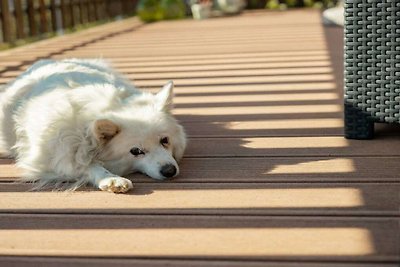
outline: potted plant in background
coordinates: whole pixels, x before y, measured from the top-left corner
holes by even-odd
[[[183,0],[161,0],[161,3],[160,3],[163,14],[163,19],[181,19],[186,17],[186,6]]]
[[[139,17],[142,21],[148,22],[152,22],[160,20],[162,20],[163,16],[160,4],[160,0],[140,0],[137,7],[137,13]]]
[[[140,19],[146,22],[152,22],[161,20],[166,19],[180,19],[186,17],[186,8],[184,0],[140,0],[137,7],[137,13]]]

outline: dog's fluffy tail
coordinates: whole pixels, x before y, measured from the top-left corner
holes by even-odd
[[[32,184],[30,191],[48,190],[55,191],[75,191],[84,186],[89,182],[81,177],[81,179],[71,180],[65,179],[54,173],[40,173],[34,174],[32,173],[28,175],[22,173],[21,178],[16,182],[19,183]]]
[[[82,179],[74,181],[64,181],[56,179],[37,179],[21,178],[15,183],[23,184],[21,183],[30,184],[33,186],[28,190],[31,191],[64,191],[68,192],[75,191],[84,186],[87,185],[87,181],[86,181]]]

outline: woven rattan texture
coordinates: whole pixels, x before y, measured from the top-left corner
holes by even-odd
[[[345,103],[359,109],[375,120],[383,122],[395,122],[400,123],[400,0],[346,0],[345,5]]]

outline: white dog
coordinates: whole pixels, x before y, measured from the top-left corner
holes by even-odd
[[[138,171],[160,180],[176,176],[179,172],[177,161],[182,158],[186,145],[186,137],[183,129],[171,115],[173,83],[169,81],[157,95],[138,90],[101,60],[84,60],[72,59],[62,61],[44,60],[38,62],[5,88],[0,95],[0,147],[16,158],[18,167],[24,170],[24,178],[30,180],[38,180],[40,186],[67,181],[75,181],[73,189],[89,182],[102,190],[118,193],[126,192],[132,188],[132,182],[120,176]]]

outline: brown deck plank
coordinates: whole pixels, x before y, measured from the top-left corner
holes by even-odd
[[[166,183],[149,183],[137,184],[132,193],[125,195],[111,195],[97,190],[89,191],[58,193],[60,192],[28,192],[33,186],[0,183],[0,212],[35,213],[83,213],[162,214],[208,214],[219,215],[223,214],[260,215],[365,215],[374,216],[385,215],[392,216],[399,215],[400,198],[398,194],[400,187],[400,183],[328,183],[276,183],[272,184],[262,183]]]
[[[131,49],[132,56],[139,56],[149,52],[151,50],[153,56],[164,55],[166,54],[179,56],[194,55],[199,55],[207,53],[226,53],[226,47],[223,45],[229,45],[229,53],[242,53],[246,51],[246,44],[236,43],[238,44],[231,44],[232,40],[228,40],[227,42],[218,44],[211,48],[209,47],[205,47],[201,42],[193,45],[171,46],[161,46],[163,45],[150,46],[146,44],[141,46],[132,46]],[[277,51],[284,52],[290,50],[307,50],[312,46],[320,50],[325,44],[322,40],[318,41],[308,40],[299,42],[295,45],[292,43],[297,40],[293,38],[291,43],[282,45],[279,41],[271,44],[256,44],[251,46],[253,52],[270,52]],[[53,57],[58,59],[68,57],[68,58],[75,57],[97,57],[106,56],[110,58],[119,57],[124,57],[117,51],[113,50],[107,53],[103,53],[101,49],[90,49],[86,51],[66,51],[63,55]],[[159,42],[162,40],[155,40],[155,42]],[[212,44],[206,44],[209,45],[214,45]]]
[[[370,182],[400,182],[400,166],[398,157],[386,157],[378,158],[374,157],[366,158],[361,157],[353,158],[344,157],[334,158],[316,158],[304,157],[300,158],[292,157],[288,158],[283,158],[195,158],[185,158],[182,162],[180,175],[174,182],[266,182],[264,183],[277,182],[351,182],[363,181]]]
[[[187,117],[183,121],[187,134],[192,137],[244,137],[291,136],[343,136],[343,120],[339,118],[311,118],[299,119],[287,118],[283,119],[231,121],[225,122],[203,122],[205,121],[193,122]]]
[[[128,73],[127,77],[135,80],[135,84],[140,87],[149,87],[164,84],[170,79],[174,79],[174,83],[178,86],[185,86],[189,85],[193,86],[208,85],[217,85],[224,84],[222,85],[233,84],[242,84],[279,83],[290,82],[294,83],[309,82],[331,82],[335,77],[331,74],[303,74],[284,76],[286,75],[278,76],[254,76],[254,77],[242,75],[244,76],[237,75],[233,77],[223,77],[219,78],[217,77],[195,78],[177,78],[171,77],[167,79],[151,80],[140,80],[135,78],[135,75],[129,75]]]
[[[369,141],[366,147],[366,141],[358,140],[347,140],[340,136],[308,136],[302,137],[297,136],[295,137],[260,137],[256,138],[252,137],[247,138],[198,138],[189,140],[189,147],[185,157],[241,157],[246,156],[250,157],[254,156],[265,157],[294,156],[294,157],[303,156],[394,156],[400,156],[400,149],[399,151],[400,139],[396,136],[382,136],[381,138]]]
[[[329,67],[308,67],[306,68],[278,68],[268,69],[232,70],[222,71],[224,70],[216,71],[205,71],[181,72],[149,73],[145,73],[125,72],[127,77],[129,77],[138,81],[142,80],[157,79],[187,79],[188,76],[195,79],[202,78],[227,77],[248,76],[252,77],[263,76],[288,75],[308,75],[312,74],[317,76],[323,74],[331,73],[332,69]],[[21,74],[21,71],[9,71],[2,74],[3,77],[15,77]],[[292,79],[286,78],[290,81]]]
[[[332,71],[331,67],[317,66],[319,67],[308,67],[286,68],[282,68],[276,67],[272,68],[250,69],[244,68],[237,70],[233,69],[229,70],[201,70],[189,71],[187,70],[183,72],[181,71],[159,72],[159,73],[153,71],[150,73],[142,73],[134,72],[129,70],[125,70],[124,73],[136,80],[159,79],[177,79],[190,77],[193,78],[201,78],[226,77],[249,76],[253,77],[260,76],[290,75],[304,75],[313,74],[315,75],[331,73]]]
[[[229,108],[223,107],[205,107],[177,108],[172,112],[186,121],[219,121],[223,120],[224,116],[229,116],[229,121],[236,121],[242,119],[243,115],[247,115],[246,119],[251,120],[261,120],[271,118],[277,118],[281,119],[288,118],[317,118],[321,117],[324,118],[328,117],[329,118],[333,117],[337,118],[341,115],[342,107],[335,104],[295,105],[297,104],[289,105],[284,105],[286,104],[271,106],[257,106],[253,104],[249,104],[245,106],[234,106]]]
[[[246,182],[250,183],[257,182],[273,183],[278,182],[352,182],[400,182],[400,166],[398,157],[291,157],[275,158],[184,158],[180,165],[180,175],[174,181],[174,183],[196,182],[225,182],[229,183],[234,182]],[[0,181],[14,181],[22,175],[16,168],[12,159],[0,159]],[[128,176],[137,182],[153,182],[155,181],[143,175],[137,174],[133,174]]]
[[[392,233],[398,228],[398,218],[358,218],[300,217],[263,217],[256,216],[247,218],[237,217],[181,216],[110,216],[32,215],[0,215],[0,222],[2,226],[0,238],[0,255],[62,256],[145,257],[158,258],[207,259],[286,260],[295,259],[299,260],[362,261],[398,261],[399,239]]]
[[[230,104],[234,105],[237,103],[250,103],[255,102],[262,103],[266,105],[271,104],[274,102],[283,102],[310,101],[318,101],[335,100],[334,103],[337,101],[337,95],[332,92],[325,92],[319,93],[313,92],[315,93],[303,93],[281,94],[256,94],[256,93],[249,95],[232,95],[228,98],[222,95],[220,96],[215,95],[207,96],[181,96],[177,97],[174,103],[178,107],[184,104],[194,104],[205,106],[208,104],[215,104],[219,105]]]
[[[330,67],[330,63],[326,57],[325,60],[313,61],[309,59],[302,61],[297,60],[294,55],[294,60],[290,62],[269,62],[262,58],[247,58],[247,61],[242,63],[238,62],[234,63],[235,62],[227,63],[228,59],[224,59],[223,62],[219,63],[208,62],[204,60],[200,60],[197,62],[193,62],[194,59],[185,61],[177,61],[176,65],[165,65],[166,63],[170,64],[174,62],[173,60],[162,62],[165,66],[160,66],[160,63],[156,63],[153,61],[148,61],[150,64],[151,62],[156,66],[140,66],[140,62],[126,62],[116,63],[114,60],[111,65],[115,67],[120,71],[124,73],[132,73],[136,74],[143,73],[147,74],[151,73],[167,75],[171,72],[179,74],[183,73],[203,71],[215,71],[217,72],[231,70],[259,70],[263,69],[265,70],[280,69],[284,68],[294,70],[300,67],[302,71],[307,68],[326,67]],[[257,60],[262,62],[257,63]]]
[[[274,67],[278,68],[286,65],[287,67],[305,64],[308,66],[315,64],[319,64],[330,65],[329,56],[324,52],[319,54],[311,55],[301,51],[297,53],[297,55],[292,52],[283,51],[279,53],[270,52],[264,53],[248,53],[210,54],[206,55],[202,54],[196,55],[176,55],[172,57],[163,55],[159,56],[153,56],[133,55],[129,57],[114,55],[110,57],[112,65],[123,71],[129,69],[128,67],[136,68],[139,70],[150,68],[156,71],[167,71],[169,68],[178,71],[180,66],[189,67],[196,69],[203,67],[209,70],[207,67],[214,68],[219,65],[235,67],[240,66],[240,64],[252,63],[254,68],[258,64],[269,64],[265,67]],[[64,58],[67,56],[61,55],[52,57],[57,59]],[[87,55],[87,57],[97,57],[92,55]],[[189,70],[181,67],[184,71]]]
[[[186,266],[201,267],[219,267],[223,266],[240,267],[246,266],[247,267],[398,267],[398,263],[344,263],[318,262],[296,263],[273,261],[252,261],[248,260],[243,261],[233,260],[198,260],[160,259],[143,259],[112,257],[107,258],[103,257],[101,259],[76,257],[45,257],[13,256],[0,256],[0,265],[8,266],[12,267],[16,266],[33,267],[47,267],[51,266],[58,267],[90,267],[97,266],[101,267],[106,266],[124,266],[147,267],[175,266],[178,267]]]

